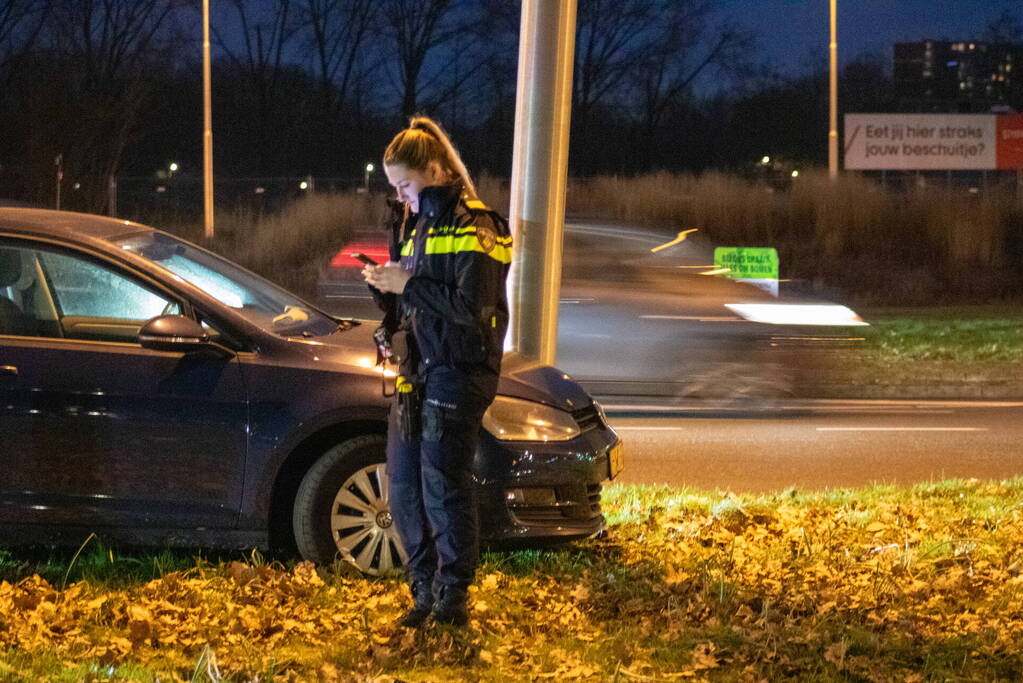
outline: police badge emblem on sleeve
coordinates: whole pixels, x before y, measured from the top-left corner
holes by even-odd
[[[496,244],[496,234],[491,228],[485,227],[478,227],[476,232],[478,240],[484,253],[489,254],[494,248]]]

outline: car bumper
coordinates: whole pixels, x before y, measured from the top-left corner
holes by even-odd
[[[597,415],[581,425],[583,432],[571,441],[545,443],[501,442],[485,432],[476,470],[481,540],[490,544],[512,543],[516,541],[543,542],[567,541],[587,537],[602,530],[605,524],[601,509],[601,484],[610,478],[610,452],[621,443],[616,433]]]

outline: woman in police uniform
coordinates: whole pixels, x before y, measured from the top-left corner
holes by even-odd
[[[389,429],[387,460],[392,514],[407,554],[413,604],[400,623],[415,628],[431,616],[440,623],[467,624],[467,590],[472,580],[478,553],[478,523],[472,485],[472,466],[483,415],[496,393],[508,316],[505,284],[511,257],[511,240],[506,221],[478,200],[475,187],[453,145],[438,124],[426,117],[417,117],[391,141],[384,154],[384,171],[398,198],[392,223],[391,260],[382,266],[367,266],[363,273],[385,315],[378,337],[400,365]]]

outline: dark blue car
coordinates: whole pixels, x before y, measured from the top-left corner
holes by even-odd
[[[80,543],[90,531],[127,543],[249,547],[296,547],[304,557],[320,563],[341,557],[374,574],[401,565],[404,556],[389,513],[384,453],[388,401],[382,394],[394,381],[376,366],[371,324],[328,316],[294,295],[212,253],[160,231],[132,222],[75,213],[0,207],[0,535],[6,543]],[[496,401],[488,412],[474,468],[483,540],[547,542],[585,537],[601,530],[600,485],[621,468],[621,444],[597,405],[575,382],[557,370],[508,354]]]

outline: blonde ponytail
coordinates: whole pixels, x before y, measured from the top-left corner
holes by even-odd
[[[423,172],[431,161],[438,161],[444,170],[460,179],[466,192],[471,199],[478,198],[476,188],[459,154],[449,138],[438,123],[427,117],[420,116],[411,118],[408,128],[399,132],[392,140],[385,151],[383,161],[385,165],[401,164],[412,170]]]

